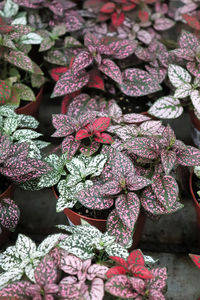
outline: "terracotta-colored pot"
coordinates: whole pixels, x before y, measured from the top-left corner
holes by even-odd
[[[11,233],[9,230],[1,226],[2,231],[0,235],[0,247],[5,244],[8,240]],[[13,199],[15,187],[12,183],[11,185],[9,185],[7,189],[1,194],[0,193],[0,198],[9,198]]]
[[[190,191],[192,195],[194,205],[196,212],[197,221],[198,233],[198,241],[200,245],[200,205],[196,198],[196,197],[193,190],[193,181],[192,183],[194,172],[192,171],[190,175],[189,182]]]
[[[106,230],[106,219],[96,219],[84,216],[77,213],[72,210],[72,209],[67,208],[63,210],[68,219],[71,225],[80,225],[81,223],[81,219],[85,220],[93,226],[97,228],[102,232],[105,232]],[[138,245],[140,241],[144,227],[146,218],[145,214],[141,211],[138,218],[137,223],[136,221],[136,226],[133,237],[133,242],[132,246],[129,250],[135,249]],[[58,196],[54,188],[54,186],[52,189],[55,197],[58,199]]]
[[[197,147],[200,147],[200,121],[196,116],[193,110],[191,110],[190,113],[191,125],[192,123],[191,133],[192,139],[194,143]]]
[[[40,104],[42,100],[43,92],[43,86],[39,91],[36,97],[36,101],[32,101],[25,105],[21,107],[16,109],[16,111],[19,115],[20,114],[30,115],[37,118],[38,117]]]

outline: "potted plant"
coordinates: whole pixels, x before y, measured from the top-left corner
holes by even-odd
[[[34,32],[34,29],[26,24],[26,17],[18,18],[17,14],[19,7],[11,1],[6,1],[3,11],[1,11],[1,24],[2,22],[1,31],[2,37],[0,45],[1,51],[1,62],[2,66],[0,76],[0,84],[1,92],[0,105],[6,104],[20,106],[20,100],[22,100],[24,105],[17,109],[17,113],[36,114],[38,110],[42,95],[42,91],[41,87],[44,83],[43,73],[39,66],[29,57],[32,45],[36,44],[40,44],[42,40],[41,36]],[[38,87],[40,90],[36,97],[33,89],[37,91]],[[32,101],[32,103],[26,104],[26,101]]]
[[[122,249],[122,246],[113,243],[113,237],[105,235],[98,239],[97,236],[101,233],[88,224],[76,226],[75,231],[79,230],[79,235],[67,235],[58,234],[49,236],[37,247],[35,243],[29,238],[19,233],[16,245],[8,248],[0,255],[0,263],[1,267],[4,271],[1,276],[0,297],[22,297],[27,300],[31,297],[37,297],[38,299],[54,297],[58,298],[79,299],[81,297],[85,299],[91,299],[95,298],[102,299],[110,293],[115,296],[120,296],[125,295],[126,298],[134,298],[146,296],[150,300],[154,300],[158,295],[165,299],[162,293],[166,284],[166,268],[154,268],[155,261],[151,257],[143,255],[140,250],[135,250],[129,254],[121,256],[122,252],[116,249]],[[92,246],[92,236],[95,232],[95,240],[93,243],[97,251],[91,253],[88,247],[82,243],[83,240],[90,239],[90,246]],[[119,286],[119,290],[112,289],[116,281]],[[109,253],[118,253],[118,256],[109,256]],[[81,244],[78,242],[78,236],[81,237]],[[121,264],[123,266],[114,266],[114,263]],[[63,249],[71,244],[67,251]],[[108,253],[104,252],[103,248],[107,249]],[[81,251],[81,245],[84,246]],[[77,251],[76,255],[72,254]],[[162,283],[157,286],[158,282]]]

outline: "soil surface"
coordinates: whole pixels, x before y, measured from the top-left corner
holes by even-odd
[[[197,193],[199,190],[200,192],[200,179],[198,178],[194,175],[193,174],[192,181],[192,186],[194,194],[199,204],[200,204],[200,198]]]
[[[6,177],[0,174],[0,195],[6,190],[11,183],[10,182]]]

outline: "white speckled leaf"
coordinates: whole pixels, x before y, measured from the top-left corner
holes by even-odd
[[[177,65],[171,64],[170,63],[168,70],[168,76],[170,80],[174,87],[179,88],[181,84],[182,85],[186,83],[190,83],[191,81],[191,76],[188,71],[181,67]]]
[[[190,95],[190,94],[192,90],[192,86],[188,83],[186,83],[182,85],[175,90],[174,97],[177,98],[184,98]]]
[[[177,118],[183,113],[183,109],[181,105],[179,100],[174,97],[169,95],[170,96],[165,96],[158,99],[151,107],[148,112],[150,114],[158,118],[169,119]]]
[[[199,112],[200,114],[200,94],[198,90],[193,90],[195,91],[192,91],[190,96],[191,98],[192,103],[198,114]]]
[[[33,255],[36,250],[36,244],[28,237],[22,234],[19,234],[16,243],[16,250],[19,254],[22,260]]]

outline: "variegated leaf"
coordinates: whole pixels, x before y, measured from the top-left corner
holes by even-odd
[[[87,278],[88,280],[92,280],[96,277],[103,279],[105,279],[105,275],[108,270],[108,267],[103,265],[95,264],[93,264],[88,268],[87,273]]]
[[[111,198],[107,198],[103,197],[100,188],[97,186],[93,185],[92,187],[82,190],[77,194],[77,200],[84,206],[91,209],[107,209],[113,206],[114,200]]]
[[[173,151],[168,150],[168,151],[166,150],[162,150],[161,153],[161,159],[162,165],[166,175],[169,175],[175,164],[176,160],[176,153]]]
[[[16,243],[16,250],[19,254],[22,260],[27,258],[29,256],[33,256],[36,251],[36,245],[31,239],[26,236],[22,234],[19,234]]]
[[[167,283],[167,270],[164,266],[164,268],[155,268],[151,269],[152,274],[155,276],[154,278],[150,280],[151,288],[152,289],[154,289],[158,291],[165,291],[165,290]]]
[[[161,121],[157,121],[152,120],[144,122],[139,126],[139,129],[138,127],[140,133],[144,135],[161,135],[163,130],[163,127]]]
[[[109,46],[112,50],[112,56],[117,59],[123,59],[127,57],[133,53],[134,53],[135,49],[136,49],[137,45],[136,41],[124,40],[120,40],[109,43]]]
[[[89,75],[85,70],[81,70],[80,72],[76,74],[70,69],[63,75],[61,77],[57,82],[54,88],[53,93],[51,96],[51,98],[59,96],[64,96],[62,95],[70,94],[74,92],[79,90],[88,83],[89,79]]]
[[[84,69],[89,66],[93,62],[93,58],[91,54],[87,51],[81,51],[75,58],[72,65],[72,69],[74,73],[75,74],[79,72],[80,70]]]
[[[154,159],[158,157],[159,153],[159,145],[156,140],[148,137],[137,137],[131,141],[126,143],[125,147],[132,153],[136,154],[139,156],[150,159]]]
[[[45,239],[41,242],[37,249],[40,253],[42,253],[43,256],[49,253],[51,249],[55,247],[58,243],[60,238],[61,238],[61,234],[52,234],[50,235]]]
[[[197,111],[199,114],[200,112],[200,94],[198,90],[193,90],[190,95],[192,103],[194,107]]]
[[[194,50],[191,49],[187,47],[188,48],[180,48],[170,51],[170,53],[174,54],[178,57],[182,58],[188,61],[194,61],[195,54]]]
[[[161,17],[161,18],[156,19],[154,24],[154,28],[159,31],[162,31],[167,30],[174,26],[175,24],[175,22],[174,21],[170,19],[165,17]]]
[[[77,275],[78,273],[82,268],[82,263],[81,259],[71,254],[66,254],[68,255],[62,255],[61,259],[61,263],[60,267],[64,272],[69,274],[72,275]]]
[[[200,255],[190,254],[189,255],[190,257],[197,267],[200,269]]]
[[[127,69],[123,72],[122,77],[123,75],[123,82],[120,86],[121,91],[125,94],[129,96],[135,97],[147,95],[155,92],[161,90],[161,87],[157,81],[147,72],[139,69],[133,68],[131,69]]]
[[[26,294],[26,290],[32,285],[30,282],[26,281],[20,281],[22,282],[13,283],[9,284],[6,286],[1,290],[0,291],[0,298],[3,299],[12,299],[25,300],[29,298]],[[6,274],[5,277],[6,279]],[[8,284],[8,281],[7,282]]]
[[[188,72],[188,71],[181,67],[177,65],[171,64],[170,64],[168,68],[168,76],[170,80],[174,87],[178,88],[186,83],[190,83],[191,81],[191,76]]]
[[[158,200],[166,209],[170,210],[173,206],[177,200],[179,190],[178,187],[176,180],[171,176],[166,176],[166,175],[162,177],[158,175],[157,177],[156,175],[152,184],[152,188]]]
[[[119,84],[122,84],[122,75],[120,69],[112,60],[108,59],[103,59],[102,63],[98,68],[98,69],[112,79]]]
[[[131,230],[133,230],[136,222],[139,215],[140,207],[140,203],[139,199],[136,194],[132,192],[128,192],[128,194],[126,195],[119,195],[115,201],[115,208],[118,215],[123,223]]]
[[[74,131],[75,130],[73,125],[70,119],[67,115],[59,114],[53,114],[52,117],[52,123],[56,130],[52,136],[57,137],[63,137],[72,134]]]
[[[106,251],[109,256],[116,256],[124,259],[128,259],[127,258],[129,254],[127,249],[118,243],[112,243],[112,244],[107,247],[106,246]]]
[[[190,146],[185,146],[185,148],[177,148],[175,149],[177,158],[177,162],[181,165],[186,166],[192,166],[199,165],[200,159],[200,150],[194,147]]]
[[[128,114],[125,114],[123,120],[124,118],[124,122],[127,123],[141,123],[145,121],[151,120],[152,119],[148,116],[141,114],[132,113]]]
[[[174,97],[177,98],[184,98],[190,95],[192,91],[192,87],[189,83],[185,83],[175,90]]]
[[[45,256],[36,268],[34,274],[36,282],[38,285],[43,286],[51,284],[56,282],[58,277],[57,269],[55,264],[54,263],[53,259],[49,256]]]
[[[76,141],[73,135],[70,135],[68,136],[63,140],[62,145],[62,153],[65,153],[67,155],[67,159],[69,160],[72,159],[72,158],[75,154],[80,146],[81,142],[80,141]]]
[[[186,31],[183,30],[181,33],[180,37],[178,41],[180,48],[184,48],[189,49],[193,51],[198,47],[199,43],[198,39],[195,35],[190,32]]]
[[[122,298],[124,299],[129,298],[137,299],[138,293],[134,291],[134,290],[130,281],[129,280],[128,276],[124,275],[117,275],[112,277],[108,280],[107,281],[105,285],[105,290],[111,294],[111,295]]]
[[[107,224],[106,229],[107,227],[107,232],[111,235],[115,236],[116,238],[116,242],[125,247],[125,248],[129,248],[130,247],[132,243],[132,239],[133,231],[128,228],[121,220],[118,215],[117,211],[114,209],[109,215],[107,220]]]
[[[165,119],[178,118],[183,112],[183,108],[181,105],[179,100],[172,96],[165,96],[160,98],[151,106],[151,107],[148,111],[148,113],[156,117]]]

